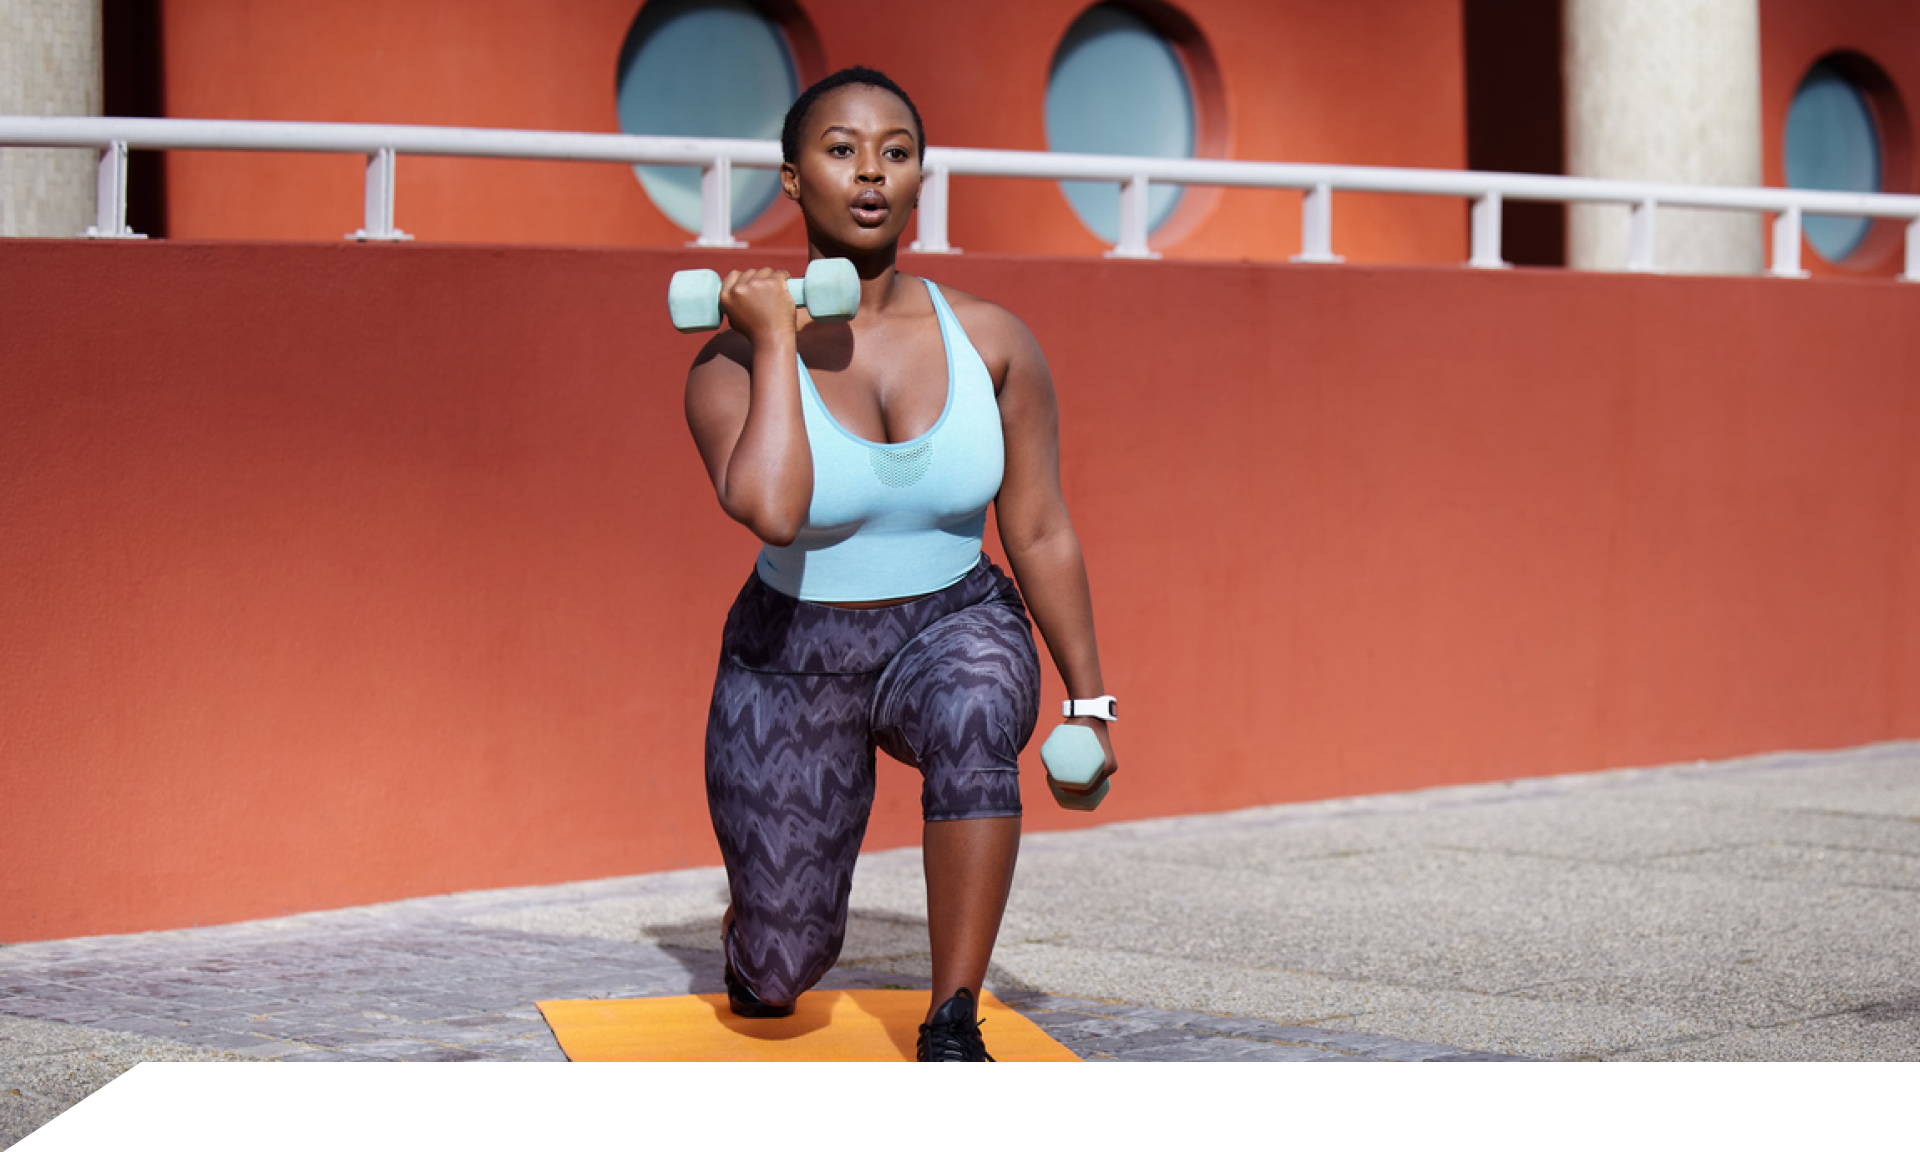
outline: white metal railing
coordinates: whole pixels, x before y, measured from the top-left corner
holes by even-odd
[[[1754,212],[1773,216],[1771,275],[1801,277],[1801,221],[1807,214],[1906,220],[1904,281],[1920,281],[1920,196],[1846,193],[1795,189],[1681,185],[1561,176],[1203,159],[1175,159],[934,147],[927,149],[915,252],[951,252],[947,227],[951,176],[971,176],[1108,182],[1120,185],[1119,237],[1109,256],[1153,259],[1148,236],[1148,190],[1153,183],[1303,191],[1301,262],[1335,263],[1330,224],[1334,191],[1460,197],[1471,202],[1469,267],[1501,268],[1501,204],[1508,200],[1612,204],[1630,206],[1629,270],[1655,272],[1655,220],[1658,207],[1675,207]],[[393,125],[130,118],[0,116],[0,147],[80,147],[100,150],[96,224],[85,233],[93,237],[134,238],[126,222],[126,158],[129,149],[309,152],[365,155],[367,162],[364,226],[348,238],[374,241],[410,239],[394,225],[395,165],[400,154],[699,167],[702,171],[702,228],[694,246],[731,247],[731,169],[773,169],[780,164],[779,145],[770,141]]]

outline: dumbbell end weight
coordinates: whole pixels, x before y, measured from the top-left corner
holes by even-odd
[[[860,283],[857,272],[851,261],[844,258],[829,258],[810,261],[803,283],[803,292],[795,294],[796,303],[805,307],[814,320],[849,321],[857,314],[860,299]]]
[[[669,288],[669,312],[673,327],[682,333],[714,330],[719,327],[721,316],[718,299],[722,281],[718,273],[710,269],[692,269],[676,272],[671,278]]]
[[[1049,786],[1058,804],[1067,809],[1089,811],[1098,807],[1109,791],[1111,781],[1103,780],[1097,789],[1089,793],[1067,791],[1062,785],[1080,787],[1091,781],[1105,765],[1105,754],[1093,730],[1077,725],[1063,724],[1055,728],[1043,745],[1041,755],[1047,773]]]

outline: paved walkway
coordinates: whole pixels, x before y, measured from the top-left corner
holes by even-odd
[[[1029,836],[988,986],[1083,1057],[1116,1060],[1909,1059],[1920,1055],[1920,743],[1444,789]],[[0,947],[0,1147],[20,1138],[139,1060],[564,1060],[533,1004],[538,999],[666,995],[720,990],[717,936],[725,889],[716,868],[552,887],[467,894],[202,929]],[[827,987],[926,986],[925,911],[917,851],[863,857],[844,960]]]

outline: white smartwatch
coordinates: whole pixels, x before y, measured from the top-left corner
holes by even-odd
[[[1068,699],[1063,706],[1063,716],[1070,718],[1082,717],[1097,718],[1110,722],[1117,721],[1116,706],[1116,698],[1110,694],[1095,698],[1083,699]]]

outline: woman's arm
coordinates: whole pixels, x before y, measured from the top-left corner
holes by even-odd
[[[684,402],[688,423],[723,509],[767,543],[780,547],[792,542],[803,524],[812,498],[812,459],[799,397],[796,314],[782,271],[764,270],[729,273],[722,285],[719,303],[731,326],[707,342],[689,372]]]
[[[1071,698],[1091,698],[1106,694],[1096,642],[1090,589],[1081,548],[1065,504],[1059,476],[1058,410],[1052,378],[1036,341],[1023,323],[1005,311],[989,305],[977,312],[991,330],[988,339],[1005,363],[999,395],[1006,460],[1004,478],[994,507],[1001,541],[1021,591]],[[1107,757],[1103,771],[1079,791],[1092,791],[1119,769],[1105,720],[1078,718],[1067,722],[1093,728]]]

